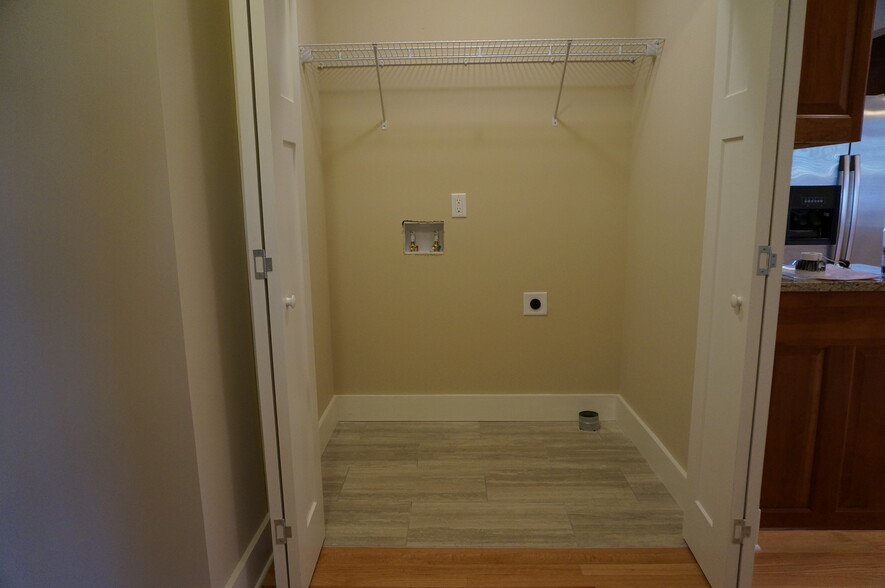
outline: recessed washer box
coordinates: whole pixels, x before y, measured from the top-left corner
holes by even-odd
[[[523,292],[523,314],[526,316],[545,316],[548,314],[547,301],[547,292]]]
[[[440,255],[444,253],[444,221],[403,221],[403,252],[407,255]]]

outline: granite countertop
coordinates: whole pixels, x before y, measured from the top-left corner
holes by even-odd
[[[847,280],[819,279],[811,277],[796,275],[793,266],[783,265],[781,289],[782,292],[863,292],[880,291],[885,292],[885,276],[881,274],[881,269],[873,266],[857,265],[852,265],[851,269],[863,272],[874,273],[879,277],[869,279]]]

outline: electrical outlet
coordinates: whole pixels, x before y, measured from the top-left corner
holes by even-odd
[[[466,198],[466,193],[451,193],[452,203],[452,218],[460,218],[467,217]]]
[[[526,316],[547,316],[547,292],[523,292],[523,314]]]

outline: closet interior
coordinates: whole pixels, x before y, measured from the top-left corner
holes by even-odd
[[[679,498],[687,459],[696,313],[697,274],[678,280],[658,266],[645,269],[634,262],[655,255],[662,238],[670,238],[673,255],[700,256],[704,194],[705,169],[713,34],[685,38],[686,22],[660,18],[660,8],[617,2],[489,3],[443,6],[345,1],[309,3],[299,19],[299,53],[289,57],[300,72],[318,391],[328,545],[517,546],[682,546]],[[604,426],[597,433],[578,430],[577,412],[598,409]],[[524,298],[543,294],[545,313],[524,313]],[[651,306],[653,291],[677,301],[664,312]],[[685,182],[673,176],[676,161],[698,155],[682,165]],[[670,33],[677,35],[672,64]],[[657,444],[649,461],[648,439]],[[496,40],[434,41],[439,38]]]

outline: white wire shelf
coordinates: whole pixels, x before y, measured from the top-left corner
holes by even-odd
[[[381,128],[388,129],[380,69],[391,66],[547,63],[562,63],[562,68],[558,93],[551,124],[558,127],[558,113],[568,63],[619,62],[635,63],[644,58],[653,59],[661,54],[665,41],[661,38],[583,38],[578,39],[540,39],[518,40],[357,43],[300,45],[299,50],[301,64],[311,64],[319,69],[336,68],[373,67],[376,71],[382,119]]]
[[[312,64],[319,68],[364,67],[377,67],[410,65],[475,64],[506,64],[547,62],[551,63],[612,62],[634,62],[641,58],[659,56],[662,50],[665,39],[657,38],[622,38],[618,39],[551,39],[462,41],[361,43],[317,44],[300,46],[300,59],[302,64]]]

